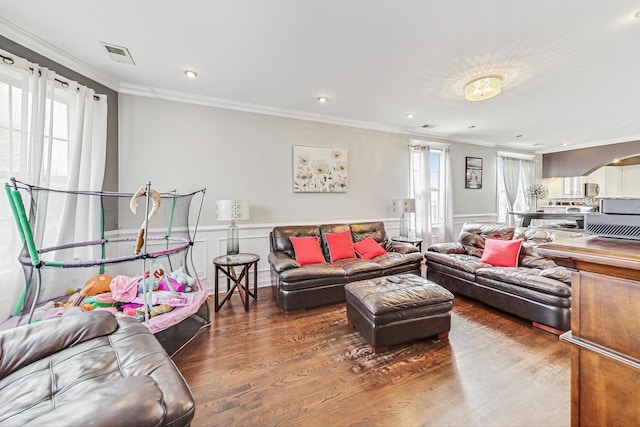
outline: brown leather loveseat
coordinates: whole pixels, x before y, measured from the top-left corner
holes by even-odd
[[[286,311],[308,308],[345,301],[344,284],[355,281],[402,273],[419,274],[424,255],[412,244],[390,241],[383,222],[362,222],[364,223],[291,226],[275,227],[270,234],[271,251],[268,257],[271,269],[271,278],[275,298],[280,307]],[[338,259],[331,264],[325,237],[325,233],[339,233],[350,229],[352,241],[357,243],[370,236],[389,252],[369,260],[360,258]],[[290,239],[292,237],[319,237],[324,257],[326,262],[301,266],[296,260],[293,246]]]
[[[182,376],[160,344],[147,328],[133,318],[117,317],[106,311],[95,311],[65,316],[18,327],[0,332],[0,426],[140,426],[144,425],[163,426],[188,426],[195,414],[195,404],[192,394]]]
[[[544,257],[536,252],[537,244],[568,238],[584,236],[586,233],[530,227],[515,228],[499,224],[482,224],[468,223],[463,226],[457,242],[432,244],[425,254],[427,269],[427,278],[439,284],[454,293],[474,299],[533,322],[534,326],[557,334],[570,328],[571,292],[571,278],[572,270],[556,265],[552,260]],[[498,267],[480,261],[487,239],[498,239],[503,240],[522,239],[523,241],[516,267]]]

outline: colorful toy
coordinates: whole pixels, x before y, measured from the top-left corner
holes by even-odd
[[[144,241],[145,231],[149,222],[157,212],[159,210],[161,202],[161,196],[156,190],[150,189],[149,192],[149,196],[153,203],[153,205],[147,217],[143,222],[138,232],[136,246],[134,250],[134,254],[140,254]],[[146,195],[146,186],[141,186],[133,196],[130,202],[130,209],[135,215],[137,210],[137,199],[142,196]]]
[[[103,293],[111,292],[110,285],[112,278],[109,274],[98,274],[90,279],[86,282],[85,286],[81,292],[86,296],[91,296]]]

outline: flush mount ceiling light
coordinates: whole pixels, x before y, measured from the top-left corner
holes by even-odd
[[[319,103],[323,103],[327,102],[328,98],[324,96],[321,96],[317,98],[317,100]]]
[[[465,99],[469,101],[479,101],[491,98],[499,94],[501,90],[502,78],[498,76],[487,76],[479,78],[470,81],[465,87]]]
[[[191,70],[185,70],[184,73],[188,78],[196,78],[198,74],[195,71]]]
[[[409,112],[406,116],[406,118],[410,119],[414,117],[414,114],[410,113]]]

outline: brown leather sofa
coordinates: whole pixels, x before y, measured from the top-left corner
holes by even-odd
[[[345,301],[344,284],[355,281],[402,273],[410,273],[419,274],[423,257],[422,253],[413,245],[406,243],[391,241],[388,236],[383,222],[362,222],[364,223],[291,226],[275,227],[270,234],[271,251],[268,257],[271,270],[272,285],[276,301],[283,310],[288,311],[308,308]],[[328,262],[330,258],[324,234],[340,232],[350,229],[353,242],[357,242],[371,236],[389,252],[370,260],[358,258],[337,260],[333,263]],[[310,264],[301,266],[296,260],[292,244],[290,240],[290,236],[299,237],[318,236],[327,264]]]
[[[105,311],[96,311],[65,316],[18,327],[0,332],[0,426],[62,426],[73,425],[112,426],[185,426],[190,424],[195,412],[195,403],[188,386],[168,355],[147,328],[134,319],[117,317]]]
[[[536,252],[537,244],[563,239],[584,236],[586,233],[530,227],[526,228],[515,228],[502,225],[468,223],[463,225],[458,241],[431,245],[425,254],[427,269],[427,278],[439,284],[454,293],[477,300],[504,311],[532,321],[534,326],[557,334],[570,329],[571,291],[570,283],[572,270],[557,265],[550,259],[544,257]],[[479,261],[487,238],[508,240],[513,239],[523,239],[517,267],[496,267]]]

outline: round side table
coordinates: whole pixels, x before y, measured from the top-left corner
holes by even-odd
[[[230,299],[236,289],[237,289],[243,303],[245,312],[249,312],[249,297],[257,300],[257,264],[260,258],[257,254],[247,253],[240,253],[235,255],[225,255],[214,258],[213,263],[215,267],[215,285],[214,289],[215,307],[215,312],[218,312],[223,305]],[[227,282],[227,293],[219,304],[219,273],[221,272],[226,276]],[[253,293],[250,289],[249,277],[251,276],[250,270],[253,266]],[[236,267],[241,267],[239,274],[236,270]]]

